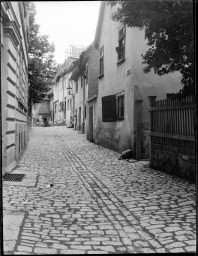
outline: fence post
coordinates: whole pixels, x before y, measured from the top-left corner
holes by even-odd
[[[148,96],[149,101],[150,105],[149,112],[150,112],[149,115],[149,132],[151,132],[152,124],[152,111],[150,109],[152,106],[152,104],[155,100],[157,96]],[[151,135],[149,135],[149,152],[150,164],[151,162]]]

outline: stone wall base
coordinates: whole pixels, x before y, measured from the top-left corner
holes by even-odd
[[[193,181],[194,183],[196,179],[195,166],[195,158],[192,156],[183,155],[171,152],[168,152],[160,150],[151,150],[150,165],[150,167],[156,169],[160,170],[169,174],[173,174]]]

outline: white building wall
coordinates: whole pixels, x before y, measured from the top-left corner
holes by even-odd
[[[148,101],[147,96],[156,95],[160,98],[166,97],[166,93],[171,93],[179,91],[181,89],[180,74],[176,72],[171,74],[165,75],[160,77],[152,72],[146,75],[143,71],[142,59],[141,54],[145,53],[148,47],[144,38],[144,32],[136,28],[126,28],[125,60],[122,63],[118,64],[116,49],[114,48],[118,47],[118,32],[121,24],[112,20],[111,17],[112,12],[111,7],[106,5],[103,18],[99,41],[99,49],[104,45],[104,76],[99,79],[97,105],[98,103],[97,113],[98,141],[105,146],[109,147],[118,151],[122,151],[126,149],[134,146],[136,132],[135,109],[135,100],[142,100],[142,129],[143,136],[145,136],[143,144],[149,142],[145,142],[148,138],[148,126],[149,120]],[[125,96],[125,117],[123,121],[107,122],[102,122],[102,97],[123,92]]]

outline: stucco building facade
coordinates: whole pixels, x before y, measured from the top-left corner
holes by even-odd
[[[1,115],[2,127],[2,168],[3,174],[12,170],[16,166],[18,158],[25,147],[27,143],[28,133],[28,78],[28,25],[29,19],[26,2],[18,1],[14,2],[6,1],[1,3],[1,109],[2,117]]]
[[[105,2],[101,2],[100,10],[94,43],[94,47],[98,49],[99,53],[99,65],[98,92],[96,114],[96,131],[94,135],[94,140],[98,143],[104,146],[120,152],[129,148],[133,149],[135,159],[149,158],[149,103],[148,96],[156,95],[158,99],[165,98],[167,93],[173,93],[178,92],[181,88],[180,77],[180,73],[178,72],[161,76],[156,75],[153,71],[147,74],[144,73],[141,55],[145,53],[148,48],[147,43],[144,37],[144,31],[137,28],[131,28],[112,20],[111,16],[118,6],[111,7]]]
[[[50,103],[50,99],[45,99],[38,103],[34,103],[32,109],[32,119],[33,125],[42,126],[49,126],[49,125],[51,122],[51,118]]]
[[[98,85],[99,64],[98,57],[99,59],[99,54],[98,50],[94,48],[92,43],[82,52],[79,58],[78,65],[72,73],[72,75],[70,79],[75,81],[75,90],[74,88],[75,95],[75,111],[77,122],[76,129],[80,132],[85,133],[87,137],[90,141],[94,141],[93,138],[93,134],[95,130],[96,120],[95,112],[96,112],[97,103]]]
[[[64,64],[60,67],[55,79],[56,81],[54,85],[54,92],[53,90],[54,98],[54,124],[61,125],[65,125],[70,128],[73,124],[74,100],[74,99],[72,91],[73,86],[72,83],[74,82],[69,80],[72,71],[75,67],[75,64],[77,60],[77,58],[72,57],[68,57]],[[72,87],[69,93],[68,87]]]

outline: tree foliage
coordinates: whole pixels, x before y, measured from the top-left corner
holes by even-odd
[[[143,60],[143,64],[147,64],[143,72],[148,73],[153,69],[156,74],[161,75],[176,71],[180,72],[182,76],[181,82],[183,85],[183,89],[178,93],[187,95],[194,94],[195,87],[194,48],[194,19],[193,2],[190,0],[132,0],[128,1],[111,1],[107,2],[112,6],[118,4],[118,8],[114,14],[113,12],[112,19],[119,21],[130,27],[137,27],[145,30],[145,39],[147,39],[149,48],[146,53],[142,56]]]
[[[29,91],[30,104],[38,102],[44,98],[51,87],[50,88],[51,83],[56,71],[56,65],[54,59],[53,61],[55,48],[53,43],[51,44],[49,43],[47,35],[40,35],[39,30],[39,25],[35,21],[36,10],[33,2],[28,2],[29,16],[29,49],[28,56],[29,54],[28,74],[28,78],[30,86],[30,93]]]

